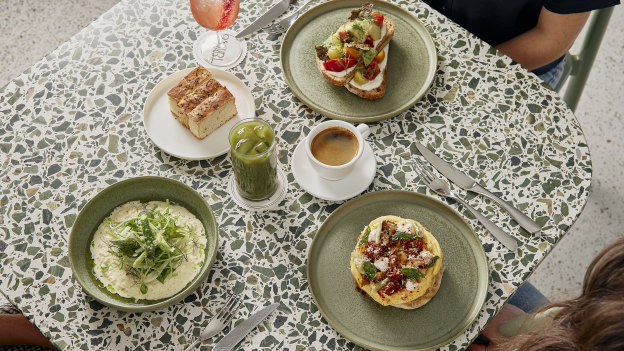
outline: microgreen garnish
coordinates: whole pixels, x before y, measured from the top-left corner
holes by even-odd
[[[407,239],[417,239],[422,237],[409,233],[397,232],[392,236],[392,240]]]
[[[147,283],[157,280],[163,283],[166,279],[186,257],[181,248],[190,240],[198,235],[189,225],[178,225],[169,210],[169,204],[167,200],[165,210],[161,211],[156,207],[128,220],[117,222],[108,221],[110,230],[109,251],[120,258],[122,266],[133,276],[138,279],[140,292],[145,295],[148,290]]]
[[[371,231],[370,226],[367,226],[366,230],[365,230],[363,235],[362,236],[361,240],[359,241],[358,246],[361,246],[365,244],[368,240],[370,232]]]
[[[425,267],[429,268],[432,267],[439,258],[439,256],[434,256],[431,262]]]
[[[368,280],[373,281],[377,273],[377,271],[374,265],[374,264],[369,261],[364,261],[363,264],[363,268]]]
[[[425,277],[424,276],[419,270],[414,268],[407,267],[401,269],[401,273],[406,276],[406,278],[415,280],[421,278]]]

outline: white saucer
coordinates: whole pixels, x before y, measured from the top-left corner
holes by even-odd
[[[332,201],[342,201],[353,197],[366,190],[373,180],[376,174],[377,162],[374,153],[368,143],[365,143],[363,155],[356,163],[352,172],[346,177],[340,180],[332,181],[322,178],[315,172],[310,164],[305,151],[305,140],[297,145],[292,157],[292,170],[295,179],[300,186],[309,193],[319,198]]]
[[[232,198],[236,204],[245,209],[253,211],[265,211],[275,209],[280,202],[284,199],[287,192],[287,182],[286,177],[279,167],[277,169],[278,187],[273,195],[266,199],[257,201],[248,200],[242,197],[237,190],[233,172],[231,175],[228,184],[228,191],[232,196]]]
[[[232,74],[215,68],[208,68],[215,79],[229,90],[235,98],[238,112],[236,116],[202,140],[198,139],[173,116],[169,107],[167,92],[188,74],[194,68],[189,68],[172,74],[158,83],[150,93],[145,103],[143,121],[146,130],[151,140],[164,152],[183,159],[194,160],[209,159],[226,153],[229,149],[229,142],[228,138],[230,129],[238,122],[243,119],[255,117],[255,105],[253,96],[245,84]]]
[[[207,68],[214,67],[222,69],[228,69],[236,66],[241,63],[247,54],[247,43],[243,40],[236,39],[236,33],[231,30],[223,30],[219,32],[227,47],[235,47],[241,51],[240,56],[227,65],[219,64],[211,62],[203,53],[202,44],[216,45],[216,40],[215,32],[211,31],[206,32],[199,37],[195,42],[193,48],[193,53],[195,58],[199,64]],[[231,57],[224,58],[228,61]],[[207,36],[210,40],[205,39]]]

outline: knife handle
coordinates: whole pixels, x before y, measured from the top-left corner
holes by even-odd
[[[517,209],[486,189],[480,185],[477,184],[468,190],[485,196],[489,198],[498,204],[503,208],[517,221],[519,225],[530,233],[535,234],[539,233],[542,229],[540,225],[535,222],[529,217]]]
[[[499,227],[482,214],[467,203],[459,197],[452,197],[459,202],[465,207],[470,210],[473,214],[492,235],[500,242],[511,251],[515,252],[518,246],[516,240],[509,234],[505,232]]]

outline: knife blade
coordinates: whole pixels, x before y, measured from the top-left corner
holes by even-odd
[[[290,0],[280,0],[275,5],[246,28],[244,29],[235,36],[237,38],[241,38],[246,36],[257,31],[268,24],[274,20],[282,14],[287,10],[290,4]]]
[[[491,199],[507,211],[518,223],[522,227],[530,233],[535,234],[540,232],[542,228],[530,218],[520,211],[483,187],[480,184],[440,158],[422,144],[416,141],[415,145],[423,156],[426,159],[441,173],[457,185],[465,190],[471,191],[485,196]]]
[[[252,330],[273,311],[279,306],[279,303],[275,303],[261,309],[260,311],[254,313],[244,321],[238,325],[219,341],[213,348],[214,351],[229,351],[235,346]]]

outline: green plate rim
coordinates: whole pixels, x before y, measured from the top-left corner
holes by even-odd
[[[355,204],[375,201],[377,197],[396,196],[419,197],[438,206],[444,207],[448,212],[453,214],[459,222],[465,226],[472,235],[471,239],[476,240],[480,249],[478,252],[475,252],[475,257],[481,265],[480,271],[484,271],[485,279],[481,280],[479,286],[480,291],[476,299],[477,303],[473,307],[470,315],[465,318],[465,322],[463,328],[454,335],[449,335],[447,339],[437,345],[423,349],[416,349],[412,347],[393,347],[384,346],[384,350],[397,351],[412,350],[416,351],[421,350],[432,350],[446,345],[464,332],[477,317],[481,310],[486,300],[489,283],[489,265],[481,241],[470,225],[464,220],[462,216],[449,206],[440,201],[420,193],[404,190],[382,190],[363,195],[353,199],[343,204],[332,213],[328,217],[318,229],[308,249],[306,265],[306,275],[308,282],[308,288],[319,311],[328,324],[346,338],[360,346],[368,348],[372,350],[383,350],[377,348],[373,345],[369,344],[367,340],[360,338],[348,329],[343,329],[340,323],[333,321],[331,317],[318,302],[319,300],[316,295],[313,288],[314,283],[311,278],[310,261],[313,251],[318,251],[319,235],[323,230],[327,223],[339,217],[353,205]],[[351,247],[347,252],[351,253]]]
[[[420,34],[428,50],[428,55],[430,60],[429,69],[425,83],[412,98],[407,101],[390,112],[370,117],[353,117],[332,113],[319,104],[312,101],[299,91],[289,75],[290,70],[285,68],[286,55],[290,48],[290,42],[298,29],[313,20],[318,12],[324,12],[339,8],[357,8],[361,6],[362,0],[333,0],[328,2],[315,6],[304,13],[296,20],[283,37],[280,50],[280,62],[285,81],[293,94],[302,102],[311,109],[327,117],[338,119],[350,122],[365,123],[375,122],[396,116],[412,107],[415,103],[421,100],[429,89],[433,82],[437,69],[437,49],[429,32],[423,23],[414,15],[403,8],[392,3],[380,0],[369,0],[374,4],[376,9],[380,9],[383,13],[383,8],[392,8],[404,14],[405,18],[409,18],[416,24],[415,28]]]
[[[168,178],[155,176],[141,176],[123,180],[110,185],[99,192],[85,204],[74,221],[69,237],[68,244],[68,256],[73,276],[82,288],[85,293],[95,300],[107,306],[120,310],[130,312],[145,312],[152,311],[168,307],[182,300],[189,295],[201,285],[210,272],[216,258],[218,249],[218,227],[214,213],[208,203],[202,196],[189,186],[179,181]],[[93,295],[89,290],[82,276],[76,273],[78,264],[84,264],[88,266],[87,262],[91,256],[89,252],[86,253],[84,259],[79,262],[75,262],[72,243],[75,236],[79,235],[78,230],[75,225],[84,214],[83,210],[94,204],[108,192],[113,191],[117,188],[122,187],[129,183],[140,182],[145,180],[156,181],[173,184],[191,191],[197,195],[205,205],[208,211],[208,221],[212,223],[211,228],[204,228],[207,235],[214,235],[213,245],[207,245],[205,249],[206,255],[206,259],[200,271],[186,287],[171,297],[155,300],[138,300],[138,302],[126,302],[132,299],[128,299],[118,296],[114,296],[115,304],[112,304]],[[104,289],[96,279],[90,271],[89,278],[100,290]],[[136,199],[142,202],[154,200],[150,198]],[[90,243],[95,232],[90,232],[88,242]],[[109,292],[106,294],[113,294]]]

